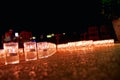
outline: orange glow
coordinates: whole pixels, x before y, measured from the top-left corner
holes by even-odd
[[[5,56],[6,62],[5,60],[5,64],[14,64],[19,63],[19,59],[18,48],[18,43],[16,42],[11,42],[7,43],[4,43]]]
[[[0,58],[5,58],[5,55],[4,52],[5,54],[4,49],[0,49]]]
[[[110,40],[98,40],[93,42],[94,45],[100,45],[109,44],[113,44],[114,42],[114,40],[112,39],[108,39]]]
[[[44,58],[48,57],[52,55],[56,52],[56,44],[48,42],[38,42],[37,45],[38,58]]]
[[[60,51],[66,52],[68,51],[70,53],[72,51],[78,52],[79,54],[79,51],[82,51],[83,54],[85,51],[89,51],[104,48],[104,46],[106,47],[114,45],[114,39],[109,39],[107,40],[96,40],[98,41],[88,40],[82,41],[70,42],[63,44],[58,44],[56,45],[55,43],[47,42],[24,42],[24,48],[18,48],[18,43],[12,42],[8,43],[4,43],[4,49],[0,49],[0,61],[1,59],[2,63],[7,64],[12,64],[19,63],[19,61],[23,60],[27,61],[31,60],[35,60],[43,58],[47,58],[47,57],[51,56],[57,52],[55,51],[62,52]]]
[[[24,42],[24,48],[25,60],[28,61],[33,60],[37,60],[37,53],[36,48],[37,50],[36,46],[36,42]]]
[[[93,48],[90,46],[100,46],[104,45],[109,46],[113,44],[114,44],[114,39],[109,39],[107,40],[96,40],[98,41],[88,40],[89,41],[85,40],[87,41],[82,41],[70,42],[63,44],[58,44],[57,46],[59,51],[60,50],[64,50],[62,49],[71,51],[76,50],[82,50],[86,48],[89,49]]]

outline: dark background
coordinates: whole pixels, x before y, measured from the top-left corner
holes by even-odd
[[[68,32],[82,32],[86,31],[89,26],[94,25],[101,26],[99,25],[104,24],[109,20],[104,18],[109,16],[109,13],[113,15],[114,14],[116,15],[120,13],[119,7],[120,7],[117,3],[120,0],[83,0],[81,1],[76,2],[74,1],[47,1],[41,2],[43,1],[36,2],[30,1],[22,2],[18,1],[14,2],[9,1],[4,3],[1,3],[0,14],[0,29],[1,35],[3,34],[10,29],[12,29],[17,32],[24,30],[33,32],[34,34],[43,33],[48,33],[55,32],[53,33]],[[103,8],[106,12],[105,13],[107,14],[101,14],[102,8],[104,6],[104,8]],[[102,4],[104,3],[104,5]]]
[[[2,3],[0,3],[0,36],[4,35],[9,29],[13,29],[14,32],[28,31],[33,32],[31,33],[37,37],[40,37],[41,34],[56,33],[64,33],[62,32],[68,33],[64,40],[68,39],[69,40],[79,40],[81,32],[82,33],[87,32],[88,27],[92,26],[96,26],[99,27],[102,25],[104,25],[110,28],[107,30],[111,29],[111,34],[109,35],[112,35],[116,37],[111,23],[113,19],[118,19],[116,18],[120,17],[120,1],[118,0],[83,0],[79,1],[41,1],[37,2],[33,1],[15,1],[13,2],[9,1]],[[75,38],[76,35],[76,39]]]
[[[39,3],[26,2],[21,4],[17,2],[17,3],[13,5],[11,4],[10,6],[10,4],[6,6],[2,6],[3,8],[3,10],[1,10],[0,21],[0,31],[3,33],[9,29],[11,28],[15,30],[16,31],[26,30],[31,31],[35,33],[42,32],[46,33],[47,32],[56,32],[54,33],[61,32],[67,32],[80,31],[84,31],[88,25],[93,24],[94,24],[98,23],[100,19],[99,20],[100,11],[99,6],[99,2],[94,2],[95,0],[91,1],[82,1],[78,3],[79,2],[72,3],[74,2],[49,2],[43,3],[43,4],[39,2]]]

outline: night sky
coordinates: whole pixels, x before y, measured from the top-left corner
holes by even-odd
[[[78,4],[66,3],[60,4],[59,2],[51,4],[49,4],[49,1],[47,4],[41,5],[43,3],[33,4],[16,4],[13,6],[6,6],[8,7],[2,6],[5,8],[1,11],[0,20],[0,29],[1,33],[3,33],[11,28],[12,29],[14,29],[14,31],[23,31],[21,30],[31,31],[36,34],[42,32],[40,33],[53,32],[57,33],[62,32],[72,32],[79,31],[81,32],[87,29],[88,25],[95,24],[97,24],[98,23],[100,18],[99,16],[100,12],[98,2],[96,2],[93,0],[94,2],[92,2],[88,0],[87,2],[85,1],[79,2]]]

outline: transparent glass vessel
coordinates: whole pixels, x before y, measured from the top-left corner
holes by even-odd
[[[26,61],[35,60],[37,59],[37,55],[36,46],[36,42],[24,42],[24,49],[25,59]]]
[[[5,63],[5,53],[4,49],[0,49],[0,65],[4,65]]]
[[[19,63],[19,59],[18,48],[18,43],[16,42],[11,42],[7,43],[2,43],[5,45],[3,45],[5,53],[5,64],[14,64]]]
[[[41,58],[46,58],[52,55],[56,52],[56,44],[49,42],[38,42],[37,45],[38,58],[40,59]]]

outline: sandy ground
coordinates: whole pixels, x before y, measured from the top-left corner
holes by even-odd
[[[4,65],[3,59],[0,59],[1,63],[2,62],[0,66],[0,80],[120,80],[120,76],[119,78],[120,72],[120,45],[118,44],[117,44],[113,46],[95,47],[89,48],[85,48],[78,50],[74,50],[72,51],[67,49],[66,51],[62,50],[59,50],[54,54],[50,56],[49,57],[31,61],[25,61],[24,58],[25,57],[21,58],[21,60],[19,64],[14,64]]]

